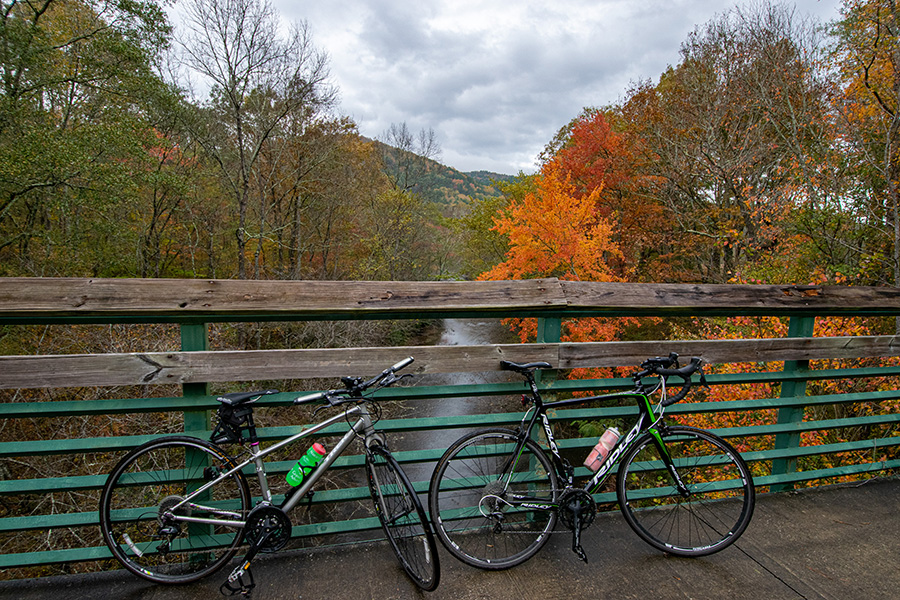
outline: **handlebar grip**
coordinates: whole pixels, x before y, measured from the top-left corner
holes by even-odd
[[[395,364],[390,369],[391,372],[395,372],[400,370],[406,367],[414,361],[414,359],[411,355]]]
[[[690,389],[691,385],[691,381],[688,379],[685,384],[682,388],[676,395],[672,396],[668,396],[665,401],[661,402],[663,407],[667,407],[682,400],[686,396]]]
[[[685,377],[690,377],[699,368],[702,363],[702,359],[699,357],[693,357],[689,365],[676,369],[664,369],[662,368],[653,370],[656,373],[664,377],[674,376]]]
[[[298,397],[292,402],[295,404],[304,404],[318,401],[324,399],[326,396],[325,392],[318,392]]]

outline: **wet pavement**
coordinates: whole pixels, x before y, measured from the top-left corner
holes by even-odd
[[[586,566],[570,551],[571,536],[557,533],[537,556],[520,566],[501,572],[481,571],[458,562],[441,549],[442,580],[436,592],[421,592],[408,580],[384,541],[308,551],[288,551],[264,557],[253,563],[257,587],[250,598],[258,600],[317,599],[361,600],[422,598],[430,600],[633,599],[753,599],[816,599],[839,600],[900,598],[900,478],[890,478],[843,486],[822,487],[798,492],[759,495],[752,523],[738,543],[715,555],[691,559],[666,556],[646,545],[632,532],[618,512],[600,514],[581,539],[590,561]],[[0,598],[28,600],[186,600],[222,598],[218,590],[228,569],[198,583],[177,587],[152,585],[122,571],[0,583]]]

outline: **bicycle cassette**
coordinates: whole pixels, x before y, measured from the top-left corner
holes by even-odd
[[[268,553],[275,552],[283,548],[291,536],[292,525],[290,519],[282,509],[269,505],[255,507],[249,514],[245,526],[245,538],[251,546],[263,541],[258,551]]]
[[[597,511],[596,504],[593,498],[589,493],[582,489],[569,489],[564,492],[560,498],[559,505],[559,517],[563,524],[569,529],[574,531],[576,527],[576,521],[579,531],[583,530],[590,526],[594,520]]]

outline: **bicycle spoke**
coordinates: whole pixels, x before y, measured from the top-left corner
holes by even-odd
[[[556,519],[555,510],[537,510],[524,506],[516,497],[533,498],[536,504],[554,501],[556,491],[556,476],[549,461],[537,445],[528,442],[519,457],[514,456],[516,438],[514,433],[507,430],[483,430],[462,439],[452,446],[439,462],[431,486],[429,502],[440,538],[450,552],[468,564],[489,569],[507,568],[528,559],[545,543]]]
[[[665,445],[672,458],[675,469],[688,491],[687,498],[676,492],[668,473],[663,467],[655,444],[650,436],[643,437],[627,455],[619,472],[618,494],[622,511],[632,528],[649,543],[667,552],[691,556],[707,554],[720,550],[733,542],[745,529],[752,515],[754,492],[748,469],[736,452],[721,439],[707,432],[685,427],[674,427],[662,437]]]

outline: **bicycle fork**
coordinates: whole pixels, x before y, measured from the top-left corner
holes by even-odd
[[[661,432],[652,426],[649,430],[652,436],[660,456],[664,463],[669,474],[674,482],[676,489],[682,498],[688,498],[691,494],[690,490],[683,481],[675,467],[674,462],[667,448],[662,440]]]

